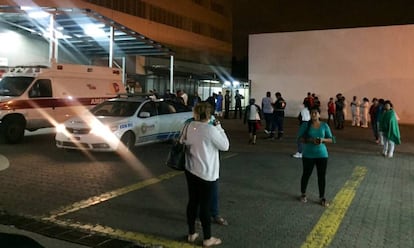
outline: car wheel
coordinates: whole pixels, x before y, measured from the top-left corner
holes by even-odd
[[[124,146],[122,148],[127,150],[130,151],[134,148],[135,144],[135,136],[133,132],[129,131],[122,135],[121,140],[121,141]]]
[[[2,133],[7,143],[14,144],[16,144],[22,142],[24,136],[25,124],[25,119],[19,116],[11,116],[6,118],[5,118],[3,122],[2,123]]]

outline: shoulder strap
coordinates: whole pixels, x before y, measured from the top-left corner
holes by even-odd
[[[187,131],[189,126],[191,122],[188,122],[187,124],[186,122],[182,130],[181,131],[179,139],[179,142],[182,143],[187,139]]]

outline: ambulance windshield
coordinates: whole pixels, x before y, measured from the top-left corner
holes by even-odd
[[[7,77],[2,78],[0,82],[0,96],[19,96],[23,94],[29,86],[34,79],[34,77],[9,77],[5,76]]]

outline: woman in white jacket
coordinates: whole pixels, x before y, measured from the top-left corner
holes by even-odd
[[[229,140],[220,124],[217,120],[213,125],[209,124],[210,117],[214,110],[209,103],[203,102],[197,104],[194,108],[194,120],[188,126],[186,138],[184,142],[188,148],[186,159],[186,168],[185,173],[187,181],[189,200],[187,206],[187,222],[189,231],[188,238],[188,242],[194,242],[199,235],[195,231],[195,221],[198,216],[202,224],[203,234],[204,239],[203,246],[208,247],[221,244],[221,239],[211,236],[211,216],[210,211],[213,186],[214,182],[219,178],[219,171],[220,167],[219,160],[219,151],[227,151],[229,148]]]

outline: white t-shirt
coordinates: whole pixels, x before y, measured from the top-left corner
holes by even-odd
[[[301,110],[300,115],[301,113],[301,120],[304,121],[310,121],[311,118],[309,109],[305,107]]]
[[[270,97],[264,97],[262,100],[262,109],[263,113],[273,113],[273,109],[274,110],[272,105],[273,101],[274,100]]]
[[[260,120],[259,110],[257,106],[253,104],[249,105],[248,108],[250,108],[248,114],[249,112],[249,116],[247,116],[248,120]]]

